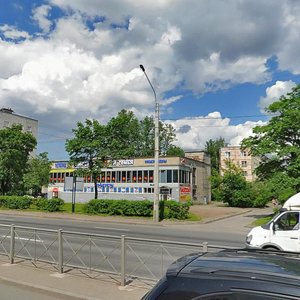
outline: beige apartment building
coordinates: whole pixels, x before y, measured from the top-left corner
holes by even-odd
[[[221,175],[223,175],[226,168],[226,160],[228,160],[235,164],[237,166],[241,168],[245,177],[248,182],[253,181],[256,179],[255,172],[254,174],[255,169],[259,164],[259,158],[257,157],[252,156],[247,150],[242,150],[240,146],[227,146],[229,147],[224,147],[220,149],[220,169]]]
[[[11,108],[1,108],[0,111],[0,129],[7,128],[5,127],[10,127],[14,124],[18,124],[22,125],[23,129],[23,131],[30,132],[37,140],[38,136],[38,121],[34,119],[16,114],[14,112]],[[34,157],[35,153],[35,149],[32,154]]]

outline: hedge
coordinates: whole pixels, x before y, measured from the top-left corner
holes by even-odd
[[[86,203],[84,207],[84,212],[91,214],[106,214],[111,215],[134,216],[141,216],[148,217],[152,215],[152,211],[153,203],[150,201],[144,200],[146,201],[139,201],[117,200],[106,200],[94,199]]]
[[[134,216],[140,216],[149,217],[153,215],[153,202],[146,200],[141,201],[119,200],[110,200],[94,199],[86,203],[84,207],[84,212],[90,214],[106,214],[111,215]],[[160,219],[166,218],[170,218],[182,220],[187,219],[188,217],[190,205],[189,203],[181,203],[174,201],[160,201]]]
[[[28,209],[33,202],[33,200],[31,197],[25,196],[0,196],[0,207],[3,207],[11,209]]]
[[[64,201],[60,198],[52,198],[50,199],[40,198],[36,200],[36,208],[39,210],[43,210],[51,212],[60,211],[63,205],[64,205]]]

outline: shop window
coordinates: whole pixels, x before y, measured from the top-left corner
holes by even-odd
[[[160,173],[160,182],[162,183],[166,183],[167,176],[165,175],[167,175],[166,172],[167,174],[166,170],[161,170]]]
[[[138,171],[138,182],[142,182],[143,181],[142,172],[143,171]]]
[[[122,179],[121,177],[122,181],[122,182],[126,182],[126,171],[122,171]]]
[[[149,183],[153,183],[153,170],[150,170],[149,173]]]
[[[116,178],[116,182],[119,182],[117,183],[121,182],[121,171],[117,171],[116,173],[117,177]]]
[[[112,171],[112,176],[111,174],[112,178],[111,176],[111,182],[113,182],[114,184],[115,180],[116,172],[114,171]]]
[[[132,174],[133,172],[132,179],[133,182],[137,182],[137,171],[133,171]]]
[[[108,171],[106,173],[106,182],[110,183],[111,181],[111,173],[112,172]]]
[[[173,183],[178,183],[178,170],[173,170]]]
[[[144,171],[144,181],[146,184],[149,180],[148,173],[148,171]]]
[[[127,171],[127,182],[131,182],[131,174],[132,172],[131,171]]]
[[[105,172],[101,172],[101,182],[105,182]]]
[[[172,183],[172,170],[167,170],[167,183]]]

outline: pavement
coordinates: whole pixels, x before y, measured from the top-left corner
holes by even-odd
[[[40,263],[37,266],[27,261],[18,261],[14,264],[9,264],[8,256],[0,256],[0,280],[24,288],[32,288],[52,296],[57,299],[85,299],[112,300],[116,299],[131,300],[140,299],[153,286],[144,282],[134,281],[124,287],[120,285],[117,277],[101,274],[94,276],[90,276],[79,271],[69,273],[59,274],[52,266]],[[271,206],[261,209],[253,208],[235,208],[227,207],[218,203],[213,203],[206,205],[195,205],[191,207],[191,212],[202,217],[199,221],[194,222],[180,221],[163,221],[157,224],[148,219],[125,218],[73,215],[69,215],[58,213],[48,213],[15,211],[9,210],[5,211],[1,211],[1,215],[26,215],[39,216],[43,218],[66,218],[75,219],[79,221],[102,221],[116,223],[144,224],[158,226],[183,226],[190,229],[218,231],[220,228],[232,231],[238,230],[243,233],[248,232],[254,221],[263,216],[269,215],[273,212]]]

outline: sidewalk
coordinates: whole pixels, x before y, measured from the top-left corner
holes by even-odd
[[[58,274],[51,265],[40,265],[36,267],[29,262],[25,261],[14,264],[10,264],[1,257],[0,264],[0,280],[11,283],[13,283],[20,287],[37,289],[51,295],[55,296],[56,299],[64,299],[109,300],[119,299],[126,300],[134,300],[141,299],[144,294],[152,287],[150,286],[139,282],[131,284],[125,287],[121,287],[115,279],[106,275],[99,274],[97,278],[88,278],[88,276],[79,273],[75,274]]]

